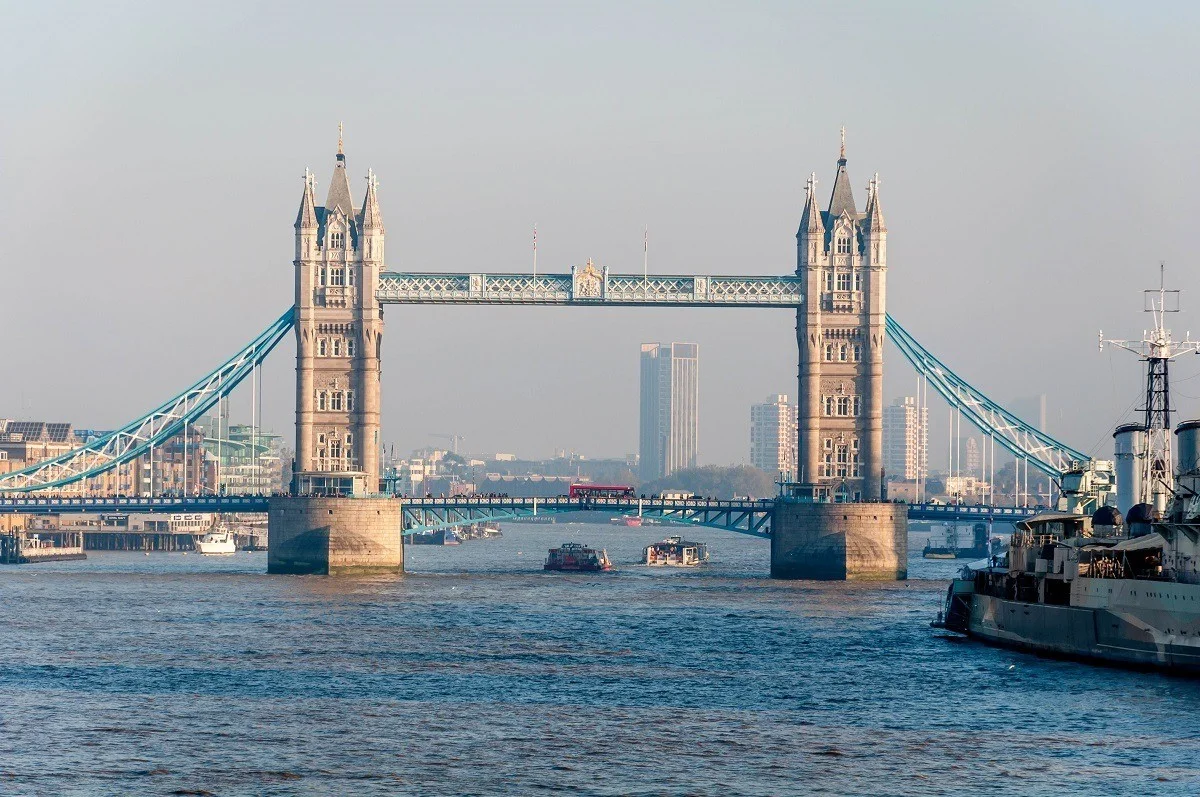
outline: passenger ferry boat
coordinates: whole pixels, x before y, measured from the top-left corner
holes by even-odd
[[[680,567],[697,566],[708,561],[709,557],[706,544],[697,542],[685,541],[682,536],[676,535],[667,538],[661,542],[655,543],[646,547],[643,552],[645,565],[654,566],[676,566]]]
[[[628,527],[641,527],[643,524],[643,517],[636,515],[624,515],[620,517],[611,518],[610,523],[614,525],[622,525]]]
[[[590,548],[578,543],[565,543],[561,547],[550,549],[543,570],[552,571],[598,572],[613,570],[612,565],[607,555],[606,550]]]
[[[234,535],[229,529],[222,527],[213,529],[195,541],[196,550],[201,554],[208,555],[221,555],[234,554],[236,550]]]

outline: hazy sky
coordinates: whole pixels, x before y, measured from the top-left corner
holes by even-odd
[[[805,177],[814,169],[829,190],[841,124],[847,126],[849,170],[858,195],[876,170],[889,229],[889,310],[946,363],[999,400],[1045,391],[1054,432],[1077,447],[1111,454],[1110,430],[1139,396],[1139,367],[1132,355],[1096,353],[1096,331],[1138,337],[1145,326],[1139,290],[1158,284],[1157,262],[1166,261],[1169,282],[1185,291],[1176,329],[1200,328],[1200,269],[1196,269],[1198,9],[1185,3],[661,3],[431,4],[110,2],[9,4],[5,16],[0,212],[7,251],[0,317],[4,357],[0,414],[111,429],[157,404],[221,361],[280,314],[292,301],[292,229],[306,165],[327,189],[340,119],[357,196],[368,166],[377,171],[391,270],[527,271],[531,224],[539,226],[539,271],[565,271],[590,257],[618,272],[640,271],[643,225],[650,226],[650,270],[666,273],[781,274],[792,272]],[[384,439],[403,450],[439,442],[431,433],[462,433],[468,450],[544,456],[559,448],[612,456],[636,450],[638,343],[695,340],[701,355],[701,459],[708,464],[747,459],[749,405],[774,392],[795,393],[794,315],[782,310],[733,310],[390,307],[384,347]],[[293,349],[290,339],[264,373],[266,424],[292,437]],[[1183,417],[1200,416],[1200,360],[1193,356],[1176,366],[1176,399]],[[912,393],[916,378],[895,350],[888,350],[886,394]]]

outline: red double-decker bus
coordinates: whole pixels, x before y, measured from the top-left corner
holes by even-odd
[[[628,497],[634,497],[634,487],[626,485],[571,484],[569,494],[570,498],[602,497],[613,497],[617,498]]]

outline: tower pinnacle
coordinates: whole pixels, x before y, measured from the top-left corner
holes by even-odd
[[[338,144],[337,155],[344,155],[343,146],[343,139],[344,123],[339,120],[338,129]]]
[[[845,145],[846,129],[844,125],[840,128],[840,138],[841,136],[839,161],[844,163],[846,159],[846,147]]]

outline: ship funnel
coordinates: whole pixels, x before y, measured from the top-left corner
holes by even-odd
[[[1177,438],[1177,484],[1179,493],[1185,498],[1200,495],[1200,420],[1190,420],[1179,423],[1175,430]]]
[[[1114,431],[1115,472],[1117,491],[1117,506],[1122,514],[1128,513],[1134,505],[1149,501],[1149,496],[1145,494],[1145,487],[1143,475],[1143,462],[1147,454],[1147,430],[1143,424],[1123,424]]]

